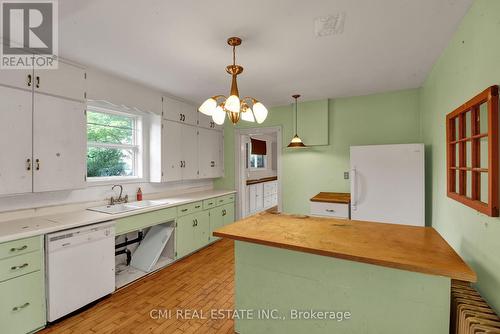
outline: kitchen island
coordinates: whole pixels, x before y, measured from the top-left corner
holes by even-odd
[[[279,214],[261,213],[216,230],[213,235],[235,240],[235,304],[237,310],[251,310],[251,314],[235,319],[235,331],[241,334],[254,333],[332,333],[361,334],[389,333],[448,334],[450,307],[450,285],[452,279],[475,282],[476,275],[435,230],[430,228]]]

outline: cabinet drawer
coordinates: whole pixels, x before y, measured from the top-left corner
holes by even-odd
[[[229,195],[227,195],[216,198],[216,205],[218,206],[230,203],[233,203],[235,200],[235,195],[233,194]]]
[[[204,210],[213,208],[214,207],[217,205],[217,198],[210,198],[212,199],[207,199],[203,201],[203,208]]]
[[[31,238],[21,239],[0,244],[0,259],[6,258],[19,255],[38,250],[40,250],[41,246],[41,236],[37,236]]]
[[[200,200],[199,202],[196,202],[183,205],[177,207],[177,214],[178,216],[182,216],[190,214],[201,211],[203,208],[203,204]]]
[[[115,227],[116,235],[120,235],[126,233],[142,229],[155,225],[166,222],[171,221],[176,219],[176,208],[169,208],[141,214],[118,219],[117,218]]]
[[[347,204],[331,203],[315,202],[311,202],[310,211],[311,215],[331,217],[349,219],[349,205]]]
[[[0,284],[0,313],[1,332],[12,334],[23,334],[31,332],[44,326],[46,321],[45,314],[45,298],[42,271],[36,271],[36,272],[21,276],[17,278],[9,280]]]
[[[38,251],[29,253],[12,257],[6,259],[0,260],[0,282],[10,279],[32,272],[36,271],[41,269],[41,253]]]
[[[271,181],[273,182],[268,182],[264,183],[264,187],[263,192],[264,192],[264,196],[269,196],[275,194],[277,194],[277,182],[275,181]]]

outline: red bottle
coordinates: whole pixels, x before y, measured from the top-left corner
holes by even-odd
[[[140,187],[138,188],[140,189],[138,189],[136,197],[137,197],[137,201],[142,201],[143,197],[142,191]]]

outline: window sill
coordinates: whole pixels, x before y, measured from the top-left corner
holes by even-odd
[[[118,184],[137,183],[147,182],[146,178],[134,176],[129,176],[131,177],[91,177],[87,178],[87,182],[88,186],[93,186],[110,185],[120,183]]]

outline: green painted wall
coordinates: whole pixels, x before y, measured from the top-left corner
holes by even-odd
[[[366,96],[349,98],[342,98],[328,101],[329,115],[329,145],[296,150],[282,149],[283,177],[282,183],[284,212],[309,214],[309,198],[321,191],[349,191],[349,180],[343,180],[343,172],[349,170],[349,146],[354,145],[405,143],[420,142],[419,90],[406,90],[402,91]],[[234,164],[234,126],[226,123],[224,132],[225,158],[225,177],[215,182],[216,188],[227,188],[234,189],[235,185],[234,175],[235,171]],[[283,146],[288,144],[293,135],[293,127],[294,117],[292,105],[270,108],[268,119],[261,126],[265,127],[276,126],[283,126]],[[299,107],[300,113],[307,113],[308,108],[315,108],[324,101],[300,103]],[[252,127],[252,123],[240,122],[237,127]]]
[[[421,91],[421,101],[423,138],[427,146],[427,206],[432,209],[427,211],[428,219],[432,219],[432,224],[474,269],[479,275],[478,288],[495,308],[500,312],[500,219],[490,218],[446,197],[445,158],[445,115],[489,86],[500,83],[500,0],[476,0],[464,19],[447,48],[433,68]]]

